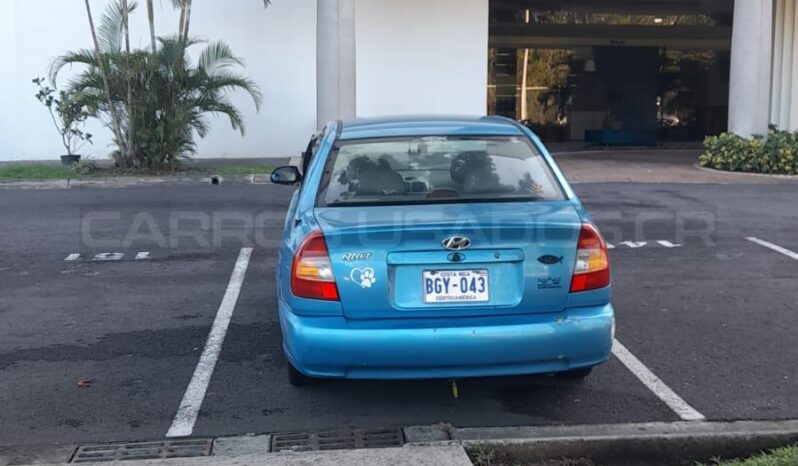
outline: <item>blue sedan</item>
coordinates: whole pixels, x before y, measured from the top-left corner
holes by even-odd
[[[531,131],[511,120],[498,117],[404,117],[333,122],[311,140],[300,167],[288,166],[273,171],[273,183],[299,186],[291,202],[283,230],[277,272],[278,307],[291,384],[304,385],[320,379],[408,379],[481,377],[549,373],[581,379],[610,357],[614,328],[614,313],[610,300],[610,267],[606,243],[545,147]]]

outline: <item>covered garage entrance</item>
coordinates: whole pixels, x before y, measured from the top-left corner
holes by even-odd
[[[700,141],[706,136],[726,131],[728,120],[730,57],[734,0],[490,0],[488,94],[488,112],[514,118],[530,126],[548,142],[579,141],[601,145],[653,145],[668,141]]]

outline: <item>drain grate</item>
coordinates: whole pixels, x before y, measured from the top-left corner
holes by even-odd
[[[151,442],[126,443],[99,445],[88,445],[80,446],[73,457],[70,463],[104,462],[108,461],[131,460],[159,459],[164,458],[180,458],[210,456],[212,444],[212,439],[187,439],[182,440]]]
[[[404,438],[401,429],[388,428],[384,429],[345,429],[315,432],[282,433],[272,435],[271,452],[288,451],[310,451],[352,449],[398,447],[404,445]]]

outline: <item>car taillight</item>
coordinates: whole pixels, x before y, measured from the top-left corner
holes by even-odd
[[[340,300],[325,239],[322,233],[318,231],[313,231],[306,237],[295,254],[292,267],[291,284],[292,293],[296,296],[302,298],[335,301]]]
[[[570,291],[574,293],[603,288],[610,285],[610,266],[607,245],[595,227],[590,224],[583,224],[581,230],[577,248],[576,262]]]

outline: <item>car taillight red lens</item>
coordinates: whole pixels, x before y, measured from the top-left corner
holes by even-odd
[[[581,230],[577,248],[577,253],[571,287],[571,293],[604,288],[610,285],[610,267],[608,251],[606,244],[596,228],[590,224],[583,224]]]
[[[292,293],[296,296],[302,298],[335,301],[340,300],[325,239],[322,233],[318,231],[314,231],[304,240],[295,254],[292,267],[291,284]]]

